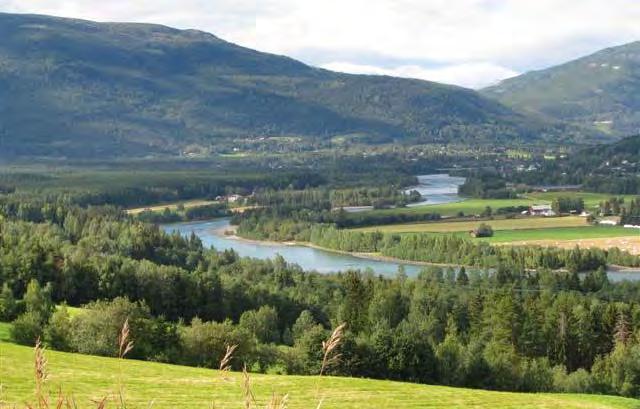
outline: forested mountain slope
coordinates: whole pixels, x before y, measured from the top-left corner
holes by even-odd
[[[491,97],[523,112],[535,112],[551,118],[573,122],[620,136],[627,136],[638,132],[640,126],[640,40],[624,45],[606,49],[585,57],[554,67],[543,70],[531,72],[504,81],[482,91],[485,96]]]
[[[528,118],[472,90],[423,81],[388,77],[340,74],[311,67],[286,57],[262,53],[234,45],[207,33],[146,24],[103,23],[33,15],[0,14],[0,156],[109,157],[165,154],[176,155],[190,149],[209,152],[212,146],[233,138],[257,139],[274,136],[294,136],[313,141],[328,141],[334,136],[359,136],[362,141],[372,143],[390,141],[493,143],[497,141],[532,141],[573,137],[563,127]]]

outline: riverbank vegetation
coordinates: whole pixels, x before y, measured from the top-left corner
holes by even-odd
[[[336,189],[322,188],[298,190],[291,189],[283,190],[266,189],[258,191],[248,199],[248,203],[266,207],[283,206],[298,208],[304,207],[319,210],[327,210],[344,207],[370,206],[374,208],[403,207],[410,203],[422,200],[420,193],[414,190],[405,193],[400,185],[388,185],[378,187],[342,188]]]

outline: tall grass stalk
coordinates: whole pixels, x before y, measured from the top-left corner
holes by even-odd
[[[330,367],[338,363],[342,355],[337,351],[343,339],[345,329],[347,325],[345,322],[336,327],[327,340],[322,342],[323,359],[319,375],[319,379],[323,376]],[[318,403],[315,409],[320,409],[324,401],[324,396],[320,396],[320,390],[319,383],[320,379],[316,382],[316,395],[318,398]]]
[[[40,337],[37,337],[34,349],[34,367],[35,389],[35,397],[37,408],[42,409],[49,407],[49,401],[48,396],[44,392],[44,385],[48,377],[47,368],[47,360],[45,354],[45,349],[41,342]]]
[[[118,368],[119,373],[118,380],[118,397],[119,407],[122,409],[126,409],[125,393],[123,379],[122,364],[126,356],[133,348],[134,343],[130,339],[130,332],[129,319],[127,318],[123,324],[118,339],[118,361],[119,359]]]

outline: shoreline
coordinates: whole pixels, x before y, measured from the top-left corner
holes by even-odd
[[[327,248],[308,242],[288,241],[282,242],[267,240],[258,240],[241,237],[236,234],[237,226],[233,226],[229,225],[228,228],[220,228],[213,230],[214,234],[227,238],[253,244],[293,246],[297,246],[306,247],[326,252],[354,257],[365,260],[394,263],[401,265],[448,267],[464,267],[467,269],[481,269],[482,267],[458,264],[438,263],[434,263],[421,261],[405,260],[387,256],[379,255],[372,253],[352,252],[341,250]],[[233,235],[224,234],[229,231],[235,232]]]
[[[379,255],[372,253],[352,252],[341,250],[326,248],[309,242],[287,241],[282,242],[269,240],[260,240],[245,238],[237,235],[237,226],[230,225],[225,228],[212,229],[212,232],[216,235],[231,239],[253,244],[295,246],[301,246],[331,253],[351,256],[362,259],[375,261],[388,262],[407,265],[422,266],[454,267],[477,268],[479,267],[458,264],[436,263],[417,261],[405,260],[387,256]],[[227,232],[233,232],[232,236],[225,233]]]
[[[372,253],[352,252],[327,248],[308,242],[304,242],[290,241],[282,242],[267,240],[260,240],[244,238],[236,234],[237,226],[230,225],[226,228],[221,228],[213,230],[214,234],[220,235],[230,239],[255,244],[293,246],[301,246],[331,253],[350,256],[365,260],[394,263],[402,265],[445,267],[450,267],[457,268],[464,267],[467,269],[486,269],[488,268],[461,264],[441,263],[435,263],[400,259],[388,256],[380,255]],[[611,264],[607,266],[607,271],[611,273],[636,273],[640,274],[639,267],[630,267]],[[229,231],[233,231],[234,235],[225,235]]]

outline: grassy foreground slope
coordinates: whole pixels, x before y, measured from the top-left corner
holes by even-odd
[[[637,400],[608,396],[557,394],[523,394],[485,391],[384,381],[344,378],[265,375],[251,375],[251,381],[260,407],[274,393],[289,394],[289,408],[315,408],[319,399],[323,399],[323,408],[508,408],[578,408],[582,409],[611,408],[640,408]],[[135,361],[126,361],[122,363],[115,359],[47,351],[49,374],[48,387],[55,392],[60,385],[65,393],[72,393],[81,407],[96,407],[91,401],[116,392],[120,370],[124,384],[129,408],[147,408],[153,400],[152,408],[209,408],[213,399],[216,408],[243,408],[242,375],[236,372],[222,375],[218,371]],[[33,377],[33,352],[31,348],[0,342],[0,402],[19,405],[31,400],[34,388]]]

